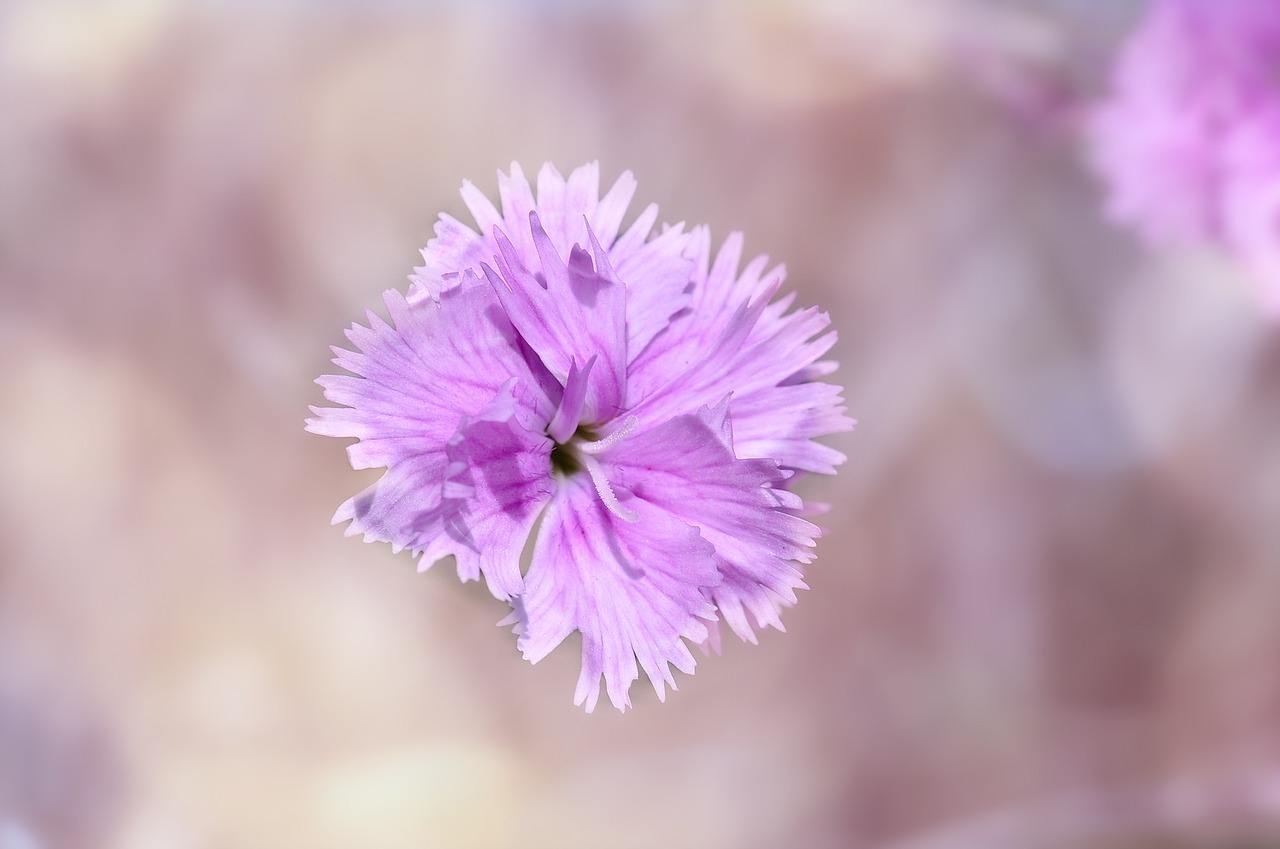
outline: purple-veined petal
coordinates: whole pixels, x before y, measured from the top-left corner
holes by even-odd
[[[352,522],[344,533],[348,536],[362,535],[366,542],[389,542],[396,553],[406,548],[417,551],[435,537],[439,529],[438,516],[443,493],[443,486],[448,460],[443,451],[425,451],[406,457],[392,466],[376,483],[344,502],[332,516],[332,523]]]
[[[447,459],[442,498],[433,520],[439,516],[433,539],[424,547],[420,569],[424,569],[444,556],[455,555],[461,580],[475,580],[482,574],[494,596],[505,600],[521,593],[520,556],[538,515],[555,490],[550,463],[551,440],[538,430],[531,430],[520,422],[517,386],[513,380],[501,389],[497,397],[474,417],[465,418],[446,448]]]
[[[641,353],[671,322],[672,318],[691,303],[695,262],[686,255],[691,238],[680,225],[667,228],[655,238],[647,239],[658,211],[655,206],[650,206],[608,253],[618,276],[627,286],[627,343],[631,360]]]
[[[484,273],[515,328],[563,387],[574,364],[596,359],[586,390],[582,420],[590,424],[608,421],[620,411],[625,392],[626,368],[626,341],[625,330],[626,288],[616,279],[599,244],[592,239],[592,255],[575,245],[567,262],[560,258],[535,213],[530,215],[530,227],[541,264],[541,278],[523,264],[514,246],[500,229],[494,233],[500,252],[496,258],[498,271],[485,264]]]
[[[649,395],[663,383],[662,375],[682,372],[695,362],[708,342],[718,338],[728,325],[738,307],[752,299],[760,287],[760,271],[767,259],[761,257],[739,277],[737,271],[741,258],[743,238],[740,233],[732,233],[726,238],[712,265],[709,228],[699,226],[691,234],[686,251],[693,266],[687,311],[674,322],[672,328],[643,352],[637,351],[633,369],[641,382],[630,387],[632,397]]]
[[[599,164],[593,163],[576,168],[566,180],[552,164],[546,163],[539,172],[537,180],[537,208],[540,220],[557,252],[561,255],[568,255],[574,245],[585,244],[587,240],[586,226],[599,202]]]
[[[591,227],[602,244],[612,248],[617,240],[623,219],[633,197],[636,186],[635,178],[630,171],[625,171],[618,178],[606,194],[600,199],[593,212],[588,213]]]
[[[516,253],[530,270],[536,271],[531,262],[539,255],[532,233],[527,224],[531,214],[537,212],[537,205],[532,188],[519,165],[513,161],[510,176],[498,172],[499,192],[503,223],[499,228],[516,248]],[[494,228],[485,231],[493,236]]]
[[[536,211],[552,243],[561,255],[568,255],[573,246],[588,244],[588,226],[599,241],[610,253],[610,260],[616,266],[629,256],[641,250],[653,224],[653,217],[638,235],[639,241],[618,239],[621,224],[634,193],[636,182],[631,172],[623,172],[603,198],[599,196],[599,164],[592,162],[574,169],[567,179],[549,162],[538,171],[536,190]],[[504,209],[509,209],[510,215],[502,217],[486,212],[484,221],[477,214],[477,222],[481,233],[489,234],[496,225],[507,231],[523,228],[528,217],[528,204],[533,195],[518,166],[513,163],[511,177],[499,176],[500,183],[505,180],[506,192],[512,199]],[[522,237],[511,236],[520,256],[527,267],[533,268],[538,258],[533,242]],[[674,253],[679,257],[681,245],[674,245]]]
[[[414,269],[409,300],[438,299],[441,293],[458,285],[463,272],[471,270],[479,275],[481,263],[489,262],[499,247],[492,234],[496,226],[508,235],[523,265],[536,274],[540,266],[539,254],[530,233],[524,229],[530,211],[536,210],[551,242],[560,255],[568,256],[574,246],[589,244],[588,227],[595,235],[624,284],[634,281],[634,289],[629,292],[627,319],[628,347],[634,356],[686,305],[693,261],[685,256],[689,236],[677,226],[649,239],[658,215],[656,204],[648,207],[620,239],[619,230],[637,183],[630,172],[622,173],[603,198],[599,197],[599,165],[593,162],[573,170],[566,180],[549,162],[538,173],[536,199],[519,165],[513,162],[510,175],[499,172],[502,212],[471,182],[463,182],[462,196],[479,231],[444,213],[435,226],[435,236],[423,251],[424,264]]]
[[[493,228],[502,224],[504,219],[499,211],[482,191],[468,180],[463,183],[461,195],[468,209],[476,222],[478,233],[487,239]],[[523,179],[518,164],[512,163],[512,179]],[[498,178],[500,182],[505,178],[499,171]]]
[[[549,397],[521,350],[518,337],[488,285],[474,282],[445,292],[439,303],[426,301],[411,306],[399,292],[391,291],[384,296],[392,319],[390,325],[371,312],[368,327],[355,324],[347,334],[357,351],[335,348],[336,363],[354,374],[321,376],[326,399],[343,407],[314,407],[306,428],[316,434],[359,439],[347,449],[354,468],[388,467],[389,471],[375,486],[344,504],[334,521],[354,520],[350,532],[363,532],[368,540],[387,540],[396,548],[422,549],[431,533],[419,526],[421,517],[440,506],[440,491],[448,463],[447,448],[464,417],[483,411],[513,377],[519,384],[514,413],[527,428],[540,431],[551,416],[559,399]]]
[[[525,584],[525,592],[514,604],[520,648],[525,658],[536,664],[575,630],[582,632],[582,667],[574,701],[592,711],[599,696],[601,676],[611,703],[620,710],[630,706],[628,690],[642,668],[662,699],[666,684],[676,687],[670,666],[690,674],[696,663],[684,640],[699,644],[708,637],[707,623],[716,617],[703,591],[720,580],[712,560],[713,548],[694,528],[661,509],[634,497],[626,505],[639,515],[635,523],[623,521],[605,509],[589,477],[581,473],[560,480],[560,489],[545,510]]]
[[[603,457],[612,467],[611,481],[636,496],[628,504],[644,501],[699,529],[702,536],[715,547],[715,563],[724,580],[707,591],[725,622],[742,638],[755,643],[755,635],[746,613],[751,613],[757,626],[782,628],[778,615],[778,605],[795,603],[794,590],[805,587],[799,565],[810,562],[818,528],[780,508],[799,505],[798,497],[775,488],[790,476],[771,460],[735,458],[729,431],[727,398],[714,409],[703,408],[696,414],[679,416],[652,429],[616,443]]]
[[[421,252],[425,264],[414,268],[409,278],[411,285],[407,300],[411,305],[425,299],[438,301],[444,292],[462,284],[466,272],[479,266],[489,255],[484,238],[464,224],[448,215],[442,214],[435,227],[436,235]]]
[[[632,362],[628,375],[629,412],[637,416],[643,427],[652,427],[732,395],[731,410],[737,456],[771,458],[788,468],[827,473],[845,459],[839,451],[814,442],[812,438],[851,429],[854,423],[845,416],[839,388],[825,384],[796,382],[797,377],[814,371],[836,340],[826,315],[814,309],[789,311],[791,296],[772,300],[784,276],[781,268],[765,273],[767,260],[760,256],[738,274],[742,239],[731,235],[711,264],[706,230],[697,230],[695,244],[699,263],[689,311],[674,318],[669,328]]]
[[[843,453],[812,440],[816,437],[852,430],[855,422],[846,415],[840,387],[821,383],[793,384],[783,373],[801,368],[825,354],[836,341],[834,332],[822,333],[829,324],[829,316],[813,309],[797,310],[772,323],[769,335],[755,333],[749,343],[724,365],[727,372],[739,378],[736,388],[729,386],[729,381],[711,381],[701,389],[709,398],[724,390],[734,392],[729,412],[734,422],[735,448],[739,456],[772,458],[786,468],[828,474],[845,461]],[[752,374],[752,357],[759,363],[772,352],[788,352],[778,357],[772,368],[759,368]]]
[[[813,440],[819,437],[850,430],[854,424],[846,415],[840,387],[820,381],[759,388],[734,396],[731,405],[735,452],[742,457],[772,458],[788,468],[833,475],[836,467],[847,459],[840,451]]]

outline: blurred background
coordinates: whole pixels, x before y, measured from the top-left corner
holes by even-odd
[[[714,0],[690,3],[595,2],[0,0],[0,849],[477,849],[518,845],[530,849],[986,849],[1280,846],[1280,328],[1262,322],[1239,270],[1209,253],[1152,253],[1106,221],[1078,132],[1081,105],[1100,91],[1110,55],[1143,6],[1131,0]],[[301,430],[341,331],[407,276],[440,211],[465,214],[456,190],[466,177],[493,194],[496,169],[599,160],[606,183],[629,168],[666,218],[746,231],[748,249],[785,261],[801,301],[828,308],[841,335],[836,353],[858,431],[830,440],[851,458],[836,479],[804,481],[804,494],[833,504],[802,602],[754,648],[730,640],[662,705],[641,681],[628,714],[571,706],[578,656],[572,640],[536,668],[522,661],[487,591],[343,535],[327,521],[338,503],[377,477],[349,470],[340,443]]]

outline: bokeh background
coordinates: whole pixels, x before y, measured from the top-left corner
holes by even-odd
[[[1101,90],[1108,58],[1143,6],[1131,0],[712,0],[708,2],[240,2],[0,0],[0,849],[601,849],[987,849],[1280,846],[1280,329],[1260,320],[1241,272],[1209,253],[1153,253],[1104,219],[1079,132],[1082,105]],[[661,705],[641,682],[632,712],[575,710],[576,646],[571,641],[536,668],[523,663],[485,590],[343,535],[327,521],[338,503],[377,476],[348,469],[340,442],[303,433],[302,422],[343,328],[405,279],[439,212],[465,213],[456,190],[465,177],[493,193],[497,168],[597,160],[607,181],[629,168],[666,218],[746,231],[748,249],[785,261],[802,302],[824,305],[842,335],[836,353],[858,431],[830,440],[851,458],[836,479],[804,481],[805,495],[833,504],[801,604],[755,648],[731,640]]]

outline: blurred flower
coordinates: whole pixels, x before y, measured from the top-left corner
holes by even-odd
[[[712,260],[708,230],[668,228],[651,237],[658,210],[649,205],[626,232],[618,235],[636,183],[626,173],[600,198],[596,165],[576,169],[566,181],[548,164],[537,177],[537,198],[518,167],[500,177],[501,213],[469,182],[461,191],[480,232],[443,215],[407,295],[386,292],[391,325],[374,315],[347,333],[359,352],[335,348],[335,363],[355,374],[319,378],[328,400],[346,407],[317,408],[307,427],[315,433],[361,440],[348,448],[353,467],[387,467],[379,483],[341,505],[334,522],[352,520],[348,531],[421,554],[422,568],[453,554],[462,580],[484,577],[492,594],[509,602],[522,654],[536,663],[576,629],[583,635],[583,660],[575,701],[594,708],[603,674],[610,701],[622,710],[640,664],[662,699],[673,666],[690,673],[696,664],[683,640],[707,641],[719,612],[738,635],[754,642],[753,625],[779,627],[779,606],[792,603],[818,529],[797,516],[803,501],[784,487],[796,471],[831,473],[844,456],[812,439],[851,427],[836,386],[816,381],[835,367],[819,359],[835,342],[826,315],[814,309],[790,311],[791,296],[773,301],[785,273],[760,256],[739,273],[742,237],[731,236]],[[522,575],[521,552],[540,517],[530,563]]]
[[[1109,207],[1114,218],[1137,227],[1153,243],[1209,242],[1227,248],[1255,273],[1267,307],[1280,315],[1280,145],[1280,4],[1269,0],[1157,0],[1120,55],[1114,74],[1111,97],[1095,111],[1091,127],[1097,167],[1111,188]]]

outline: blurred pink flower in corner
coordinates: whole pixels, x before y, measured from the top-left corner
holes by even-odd
[[[1110,97],[1095,110],[1089,127],[1095,164],[1110,189],[1109,212],[1117,220],[1135,227],[1154,244],[1206,243],[1222,246],[1254,274],[1266,310],[1280,319],[1280,3],[1275,0],[1156,0],[1123,49],[1113,72]]]

